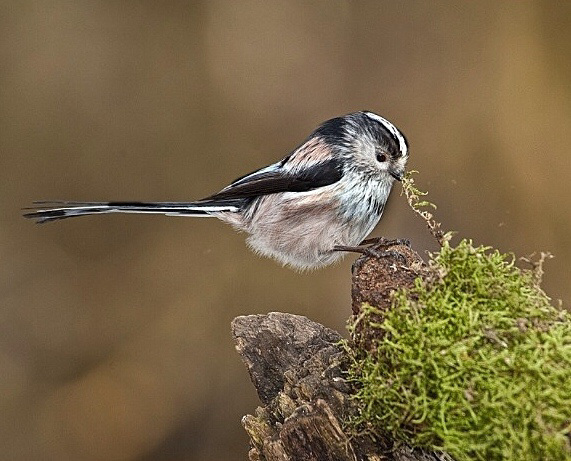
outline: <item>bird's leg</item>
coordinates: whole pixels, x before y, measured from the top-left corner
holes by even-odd
[[[398,245],[404,245],[410,248],[411,245],[409,239],[387,239],[383,237],[372,237],[364,240],[355,246],[337,245],[333,248],[333,251],[339,251],[354,252],[363,254],[376,255],[380,254],[378,250],[382,248],[383,249]]]
[[[401,261],[404,265],[406,262],[406,258],[401,254],[393,250],[380,250],[376,245],[368,246],[350,246],[338,245],[333,248],[333,251],[337,251],[354,252],[362,254],[368,256],[378,258],[383,258],[392,257]]]
[[[355,252],[356,253],[366,254],[369,247],[365,246],[353,246],[337,245],[333,247],[333,251]]]
[[[373,237],[364,240],[360,242],[359,246],[368,245],[383,247],[387,247],[399,245],[404,245],[410,248],[410,240],[406,239],[387,239],[384,237]]]

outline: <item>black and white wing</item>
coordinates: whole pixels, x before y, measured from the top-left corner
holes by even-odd
[[[330,160],[306,165],[301,168],[290,169],[281,162],[257,171],[238,179],[217,193],[204,199],[206,201],[215,200],[248,199],[265,195],[287,192],[303,192],[333,184],[340,180],[343,175],[341,166],[338,162]]]

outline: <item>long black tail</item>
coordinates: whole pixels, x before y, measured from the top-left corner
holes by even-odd
[[[240,211],[241,201],[235,200],[220,201],[206,200],[194,202],[85,202],[57,201],[34,202],[34,207],[25,209],[24,217],[36,220],[37,223],[42,223],[79,216],[110,213],[132,213],[161,214],[173,216],[208,216],[216,212],[235,212]]]

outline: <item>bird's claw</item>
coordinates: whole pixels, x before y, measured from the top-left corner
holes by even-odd
[[[407,263],[406,257],[402,254],[394,250],[381,249],[377,243],[369,246],[338,246],[334,247],[334,251],[356,252],[363,255],[379,259],[384,258],[392,258],[404,265]],[[356,269],[359,269],[364,260],[359,258],[352,266],[352,272],[354,273]],[[392,245],[404,244],[406,243],[392,243]],[[381,246],[387,248],[383,245]]]
[[[367,245],[371,245],[379,247],[387,247],[399,245],[403,245],[411,248],[411,243],[409,239],[397,238],[399,239],[387,239],[384,237],[373,237],[364,240],[358,245],[360,246]]]

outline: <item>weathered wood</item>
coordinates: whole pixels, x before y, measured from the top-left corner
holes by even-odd
[[[240,316],[232,322],[232,332],[238,351],[247,367],[253,383],[264,406],[256,408],[255,415],[244,416],[242,423],[250,438],[252,447],[249,454],[250,461],[363,461],[367,460],[410,461],[440,461],[452,459],[442,453],[432,453],[395,443],[387,438],[353,434],[342,424],[358,411],[351,397],[354,390],[344,378],[348,363],[346,354],[339,342],[342,338],[338,333],[304,317],[285,313],[272,313],[265,315]],[[359,259],[353,267],[353,313],[357,316],[362,302],[368,302],[378,307],[389,308],[391,292],[403,286],[410,286],[416,276],[421,275],[427,270],[419,256],[407,246],[400,245],[391,248],[386,254],[382,248]],[[359,344],[368,344],[367,337],[357,338]]]

